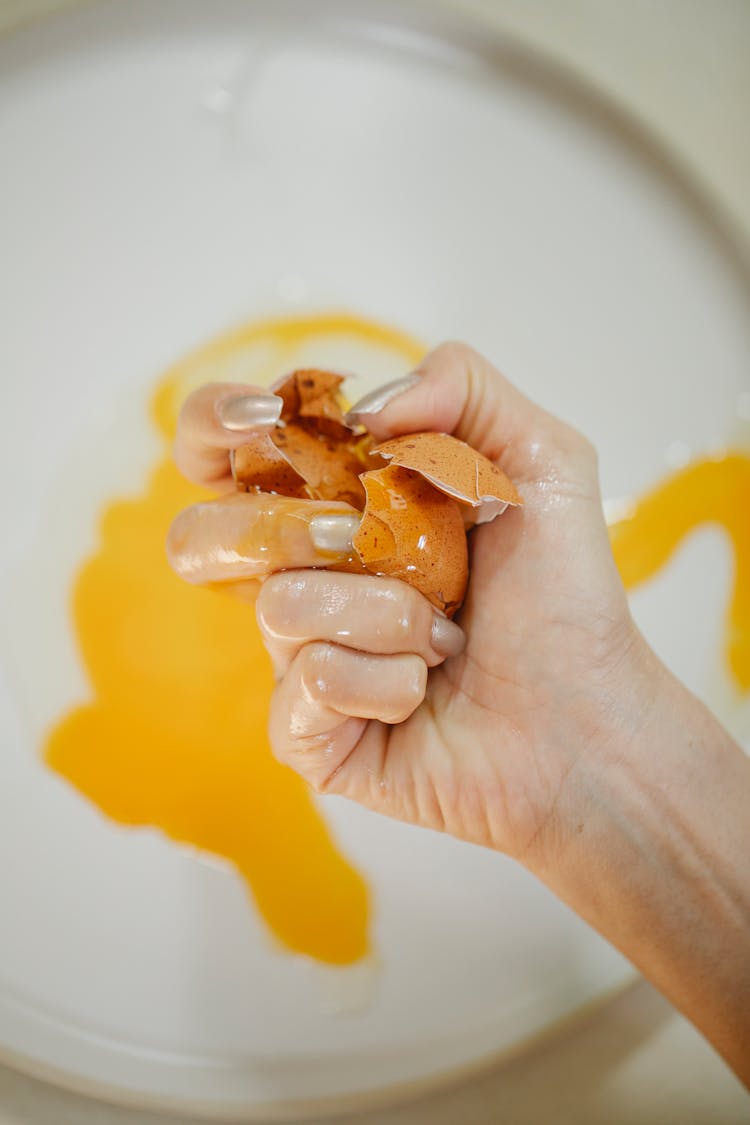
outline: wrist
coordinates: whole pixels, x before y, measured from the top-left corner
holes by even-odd
[[[649,688],[630,726],[619,716],[602,739],[579,756],[556,805],[554,828],[526,865],[628,958],[698,1025],[747,1082],[750,1078],[750,873],[746,862],[750,851],[750,762],[713,715],[653,657],[642,660],[638,678],[646,677]]]
[[[719,817],[726,803],[732,803],[729,781],[735,774],[750,776],[750,762],[711,712],[650,651],[638,654],[638,670],[626,677],[627,686],[609,711],[608,721],[599,722],[590,743],[574,762],[555,808],[552,838],[540,833],[539,847],[527,864],[548,881],[566,877],[570,868],[576,869],[595,843],[602,857],[617,852],[618,843],[626,835],[632,849],[645,857],[666,846],[674,834],[680,835],[679,856],[686,861],[692,847],[699,848],[704,836],[719,825],[710,818]]]
[[[578,855],[590,847],[589,836],[598,831],[606,833],[607,821],[618,816],[623,806],[638,800],[637,793],[650,771],[648,746],[673,743],[668,730],[679,710],[678,697],[685,690],[661,662],[631,621],[608,669],[594,689],[571,704],[573,715],[569,730],[558,732],[571,748],[569,764],[550,813],[520,861],[550,885],[563,875],[567,865],[577,866]],[[641,759],[645,757],[648,769],[644,770]]]

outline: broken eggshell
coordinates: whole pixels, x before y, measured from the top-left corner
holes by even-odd
[[[270,432],[258,435],[232,454],[232,471],[238,488],[247,491],[270,491],[290,496],[345,501],[364,513],[353,541],[354,555],[335,568],[399,578],[419,590],[442,612],[452,617],[463,600],[468,579],[468,557],[465,526],[492,520],[509,506],[523,503],[512,483],[498,467],[463,442],[449,435],[431,432],[405,435],[375,446],[368,431],[351,429],[345,422],[339,389],[344,377],[323,370],[298,370],[271,388],[283,400],[282,416]]]
[[[393,439],[375,447],[375,452],[393,465],[418,472],[437,489],[456,500],[473,508],[473,522],[479,524],[490,521],[504,512],[508,505],[521,505],[521,499],[513,484],[502,470],[467,444],[452,436],[437,432],[422,432]]]
[[[463,600],[468,578],[468,555],[466,535],[460,510],[455,500],[435,488],[416,472],[395,466],[386,467],[365,473],[362,478],[367,498],[364,514],[359,528],[353,538],[354,549],[368,571],[402,580],[415,587],[448,616],[453,616]]]

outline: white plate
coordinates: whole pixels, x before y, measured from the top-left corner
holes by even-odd
[[[28,28],[0,41],[0,264],[3,523],[0,845],[0,1051],[18,1064],[121,1099],[227,1116],[272,1113],[296,1118],[325,1102],[356,1104],[403,1083],[428,1082],[518,1043],[627,979],[629,966],[532,879],[502,856],[382,820],[335,799],[323,803],[342,848],[368,876],[376,896],[375,941],[382,966],[370,1006],[355,1013],[324,1011],[332,979],[271,947],[234,874],[168,843],[156,831],[122,831],[37,763],[39,730],[86,690],[65,622],[67,589],[76,564],[94,543],[96,506],[118,485],[137,489],[155,451],[138,420],[149,383],[172,359],[233,321],[290,307],[349,307],[400,325],[429,340],[463,335],[489,353],[530,393],[586,430],[600,445],[605,493],[617,497],[654,481],[676,441],[696,450],[719,447],[729,435],[750,365],[750,290],[728,244],[693,196],[636,135],[577,88],[492,37],[407,19],[403,6],[133,0],[95,4]],[[717,676],[718,628],[730,563],[719,540],[705,534],[636,605],[643,626],[675,669],[704,696]],[[79,461],[101,435],[132,425],[132,450],[119,446],[95,483]],[[42,540],[55,545],[46,559],[29,564],[29,550]]]

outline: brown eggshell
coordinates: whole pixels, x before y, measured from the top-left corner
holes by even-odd
[[[281,417],[285,421],[305,419],[315,423],[318,432],[344,440],[351,435],[352,430],[345,422],[339,392],[344,376],[318,369],[300,369],[283,378],[272,386],[271,390],[282,398],[284,404]]]
[[[284,403],[280,421],[269,433],[259,435],[233,453],[233,472],[239,488],[321,500],[345,501],[365,513],[353,541],[354,554],[332,569],[374,573],[402,579],[420,591],[439,609],[451,617],[463,600],[468,578],[468,555],[465,526],[492,519],[508,505],[522,503],[512,483],[498,467],[458,439],[439,433],[414,433],[384,443],[374,450],[371,434],[353,431],[345,422],[339,392],[342,376],[314,368],[294,372],[273,387]],[[391,463],[382,468],[382,458]]]
[[[305,480],[277,448],[269,434],[259,434],[248,443],[231,452],[230,458],[232,471],[237,487],[240,491],[255,491],[270,492],[292,497],[304,497],[308,496]]]
[[[317,432],[308,424],[289,422],[283,427],[278,427],[271,433],[271,440],[278,451],[283,455],[306,482],[309,496],[314,499],[344,501],[361,510],[364,506],[365,495],[360,476],[365,468],[363,461],[349,442],[340,442],[331,437]]]
[[[344,421],[338,392],[343,376],[315,369],[302,369],[284,378],[272,388],[283,400],[281,420],[269,433],[256,436],[235,452],[232,459],[233,471],[238,487],[248,490],[273,491],[286,495],[347,502],[360,509],[364,508],[365,496],[359,476],[369,465],[369,451],[373,443],[369,435],[357,435]]]
[[[374,451],[392,464],[418,472],[437,489],[456,500],[473,508],[474,523],[488,522],[503,512],[508,505],[520,505],[522,501],[514,486],[505,473],[484,456],[459,439],[443,433],[423,432],[396,438],[376,446]]]
[[[393,465],[379,470],[365,473],[361,479],[368,499],[363,520],[353,540],[354,547],[367,570],[406,581],[422,593],[439,609],[451,617],[462,602],[468,578],[468,550],[461,512],[455,500],[438,491],[419,474]]]

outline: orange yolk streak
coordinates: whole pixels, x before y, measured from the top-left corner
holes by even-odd
[[[671,477],[636,503],[628,516],[611,526],[610,535],[614,556],[626,587],[631,588],[645,581],[664,565],[687,535],[702,524],[718,524],[727,532],[733,548],[735,564],[733,588],[728,608],[727,653],[729,670],[742,692],[750,691],[750,456],[737,453],[729,453],[721,457],[706,459],[695,463]]]
[[[266,735],[267,712],[274,681],[251,607],[219,592],[186,586],[169,569],[165,554],[166,531],[177,512],[209,495],[181,479],[168,453],[181,401],[198,384],[213,379],[248,380],[246,372],[236,367],[247,355],[264,355],[268,381],[296,362],[297,350],[319,340],[347,341],[396,354],[401,364],[414,365],[423,348],[409,337],[355,317],[334,315],[261,322],[236,330],[193,354],[164,377],[153,400],[154,417],[165,439],[165,453],[140,496],[111,503],[102,515],[98,548],[76,577],[73,602],[75,631],[91,687],[92,700],[65,716],[49,734],[45,761],[119,824],[157,826],[173,839],[231,862],[243,877],[267,926],[285,948],[333,964],[352,963],[368,952],[369,896],[365,882],[338,850],[305,782],[273,759]]]

